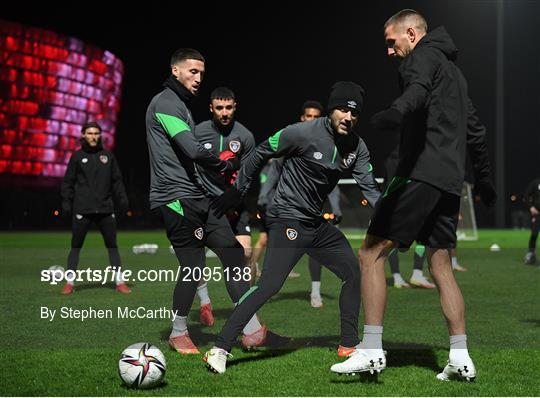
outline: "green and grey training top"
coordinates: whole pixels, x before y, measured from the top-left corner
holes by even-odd
[[[146,115],[146,128],[150,165],[150,191],[149,200],[151,209],[167,204],[175,200],[185,198],[202,198],[208,195],[194,166],[194,162],[206,168],[219,172],[225,169],[226,164],[208,151],[198,142],[193,133],[195,125],[191,114],[186,105],[174,91],[167,87],[153,98],[148,107]]]
[[[329,193],[333,190],[339,180],[344,174],[351,173],[371,206],[374,206],[380,195],[379,189],[371,171],[369,152],[363,140],[355,134],[351,133],[345,136],[333,132],[328,116],[291,125],[281,130],[257,146],[254,152],[243,164],[235,184],[242,194],[246,192],[253,178],[270,157],[286,157],[282,174],[267,216],[305,221],[313,221],[321,217],[324,202]]]
[[[196,125],[194,133],[196,138],[202,146],[216,156],[219,157],[222,152],[227,151],[234,153],[237,158],[242,162],[250,155],[255,146],[255,142],[253,134],[244,126],[239,121],[233,121],[232,128],[225,133],[219,130],[216,126],[213,120],[208,120]],[[230,181],[223,176],[222,174],[197,166],[198,172],[205,187],[212,195],[217,196],[221,195],[230,185]]]

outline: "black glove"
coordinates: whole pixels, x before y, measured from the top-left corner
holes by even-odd
[[[239,159],[235,157],[232,158],[226,161],[226,166],[222,173],[228,173],[236,171],[240,169],[241,165],[241,163]]]
[[[475,189],[485,206],[489,208],[493,207],[496,201],[496,193],[494,185],[492,181],[488,178],[483,178],[476,181],[475,185]]]
[[[72,213],[72,206],[71,202],[67,201],[63,201],[62,204],[62,216],[69,219],[71,217]]]
[[[220,196],[213,199],[211,203],[212,208],[214,213],[218,218],[222,216],[227,213],[227,211],[233,208],[237,208],[240,204],[242,199],[239,190],[235,186],[231,186]]]
[[[380,130],[389,129],[393,129],[399,127],[403,122],[403,115],[397,109],[393,108],[389,108],[374,114],[370,120],[371,125],[376,129]]]
[[[119,211],[122,214],[126,213],[129,208],[129,203],[127,198],[124,198],[120,200],[118,205]]]

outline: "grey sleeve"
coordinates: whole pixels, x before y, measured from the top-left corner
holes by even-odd
[[[360,188],[363,194],[368,201],[371,207],[373,208],[381,195],[379,188],[372,173],[372,167],[369,162],[370,158],[369,152],[363,140],[360,140],[357,152],[357,156],[352,175]]]
[[[167,102],[156,104],[156,109],[154,117],[158,120],[166,133],[175,144],[182,152],[186,156],[194,162],[204,167],[217,172],[223,172],[226,168],[226,162],[222,161],[200,145],[189,125],[185,120],[188,119],[182,113],[181,109],[176,108]]]
[[[237,178],[235,182],[235,186],[243,195],[247,192],[254,176],[260,171],[268,159],[271,158],[286,156],[295,152],[301,144],[302,140],[293,129],[286,128],[281,130],[266,140],[259,144],[248,158],[243,162]]]
[[[243,161],[249,157],[254,150],[255,148],[255,141],[253,135],[249,133],[246,138],[245,142],[244,143],[244,150],[241,157],[241,161]]]

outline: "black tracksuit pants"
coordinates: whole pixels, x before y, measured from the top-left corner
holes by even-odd
[[[326,266],[343,281],[339,302],[341,321],[341,331],[342,345],[350,347],[359,344],[358,331],[358,320],[360,305],[360,276],[359,263],[349,243],[341,231],[333,225],[323,221],[308,223],[291,220],[267,218],[268,231],[268,243],[262,273],[257,285],[253,286],[241,299],[224,326],[216,341],[217,347],[230,351],[232,345],[248,321],[264,303],[281,289],[289,273],[303,255],[307,254]]]
[[[528,248],[532,251],[536,249],[536,245],[538,236],[540,229],[540,216],[538,215],[531,218],[531,234],[529,240]]]
[[[73,214],[72,219],[72,232],[71,249],[68,258],[68,269],[75,271],[78,266],[81,249],[88,231],[92,223],[96,224],[103,237],[105,245],[108,250],[110,265],[119,269],[121,265],[120,256],[118,250],[116,237],[117,231],[114,213],[101,213],[97,214]]]

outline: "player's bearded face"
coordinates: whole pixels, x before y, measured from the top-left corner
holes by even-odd
[[[205,71],[205,65],[203,61],[191,59],[187,59],[177,64],[172,67],[172,73],[180,83],[184,85],[184,87],[194,95],[198,93],[200,85],[203,79]]]
[[[236,102],[232,99],[213,99],[210,105],[210,110],[213,115],[214,121],[223,126],[227,126],[231,124],[234,119],[234,115],[236,108]]]
[[[330,115],[330,118],[333,129],[339,134],[346,135],[350,133],[356,124],[358,120],[358,115],[353,111],[347,108],[335,108]]]
[[[93,147],[97,146],[101,136],[101,132],[98,128],[92,127],[86,129],[82,135],[83,139],[92,147]]]

